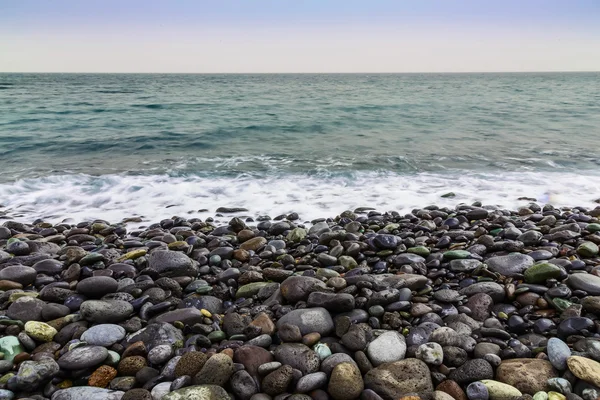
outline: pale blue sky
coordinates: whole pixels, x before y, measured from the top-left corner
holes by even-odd
[[[227,0],[211,1],[105,0],[101,1],[73,0],[0,0],[0,71],[29,72],[443,72],[600,70],[600,0],[508,0],[500,1],[478,0],[320,0]]]

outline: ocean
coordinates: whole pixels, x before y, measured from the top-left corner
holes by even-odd
[[[345,210],[360,207],[403,212],[429,205],[450,206],[478,201],[511,209],[535,199],[541,204],[595,207],[600,196],[600,73],[501,73],[497,74],[267,74],[247,75],[183,74],[0,74],[0,217],[29,221],[43,219],[54,222],[69,218],[78,221],[98,218],[115,222],[138,215],[148,222],[176,216],[212,217],[218,207],[246,207],[242,215],[276,215],[297,212],[303,220],[334,216]]]

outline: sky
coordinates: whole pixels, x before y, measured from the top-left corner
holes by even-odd
[[[432,72],[600,71],[600,0],[255,0],[0,0],[0,72],[162,72],[185,73],[356,72]]]

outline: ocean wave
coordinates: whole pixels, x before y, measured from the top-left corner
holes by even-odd
[[[595,199],[600,195],[599,174],[585,175],[570,173],[536,173],[480,174],[464,171],[444,174],[438,173],[397,174],[393,173],[356,172],[346,176],[323,178],[299,174],[295,175],[254,177],[250,176],[225,177],[150,175],[57,175],[33,179],[25,179],[0,185],[0,198],[4,207],[0,209],[0,215],[18,220],[32,221],[38,218],[54,222],[69,218],[76,220],[104,219],[113,222],[135,216],[143,217],[144,221],[155,221],[175,215],[194,217],[213,216],[218,207],[242,207],[249,210],[241,215],[255,216],[267,214],[273,216],[297,211],[304,220],[337,215],[345,210],[365,206],[372,207],[380,211],[396,211],[407,213],[416,208],[433,205],[453,207],[460,203],[471,203],[476,201],[512,209],[529,202],[518,198],[534,198],[541,204],[550,203],[556,206],[575,206],[596,207]],[[441,197],[452,191],[455,197]],[[208,208],[208,212],[197,211]]]

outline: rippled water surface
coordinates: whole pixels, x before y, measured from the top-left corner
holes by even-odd
[[[0,74],[0,203],[4,212],[26,218],[38,217],[117,218],[140,214],[152,218],[226,205],[246,206],[253,213],[301,211],[304,217],[331,215],[350,207],[367,205],[400,210],[424,204],[481,200],[512,207],[522,195],[556,203],[591,205],[600,195],[598,143],[600,139],[600,73],[551,73],[543,74],[264,75]],[[450,200],[439,197],[450,190],[457,195]]]

